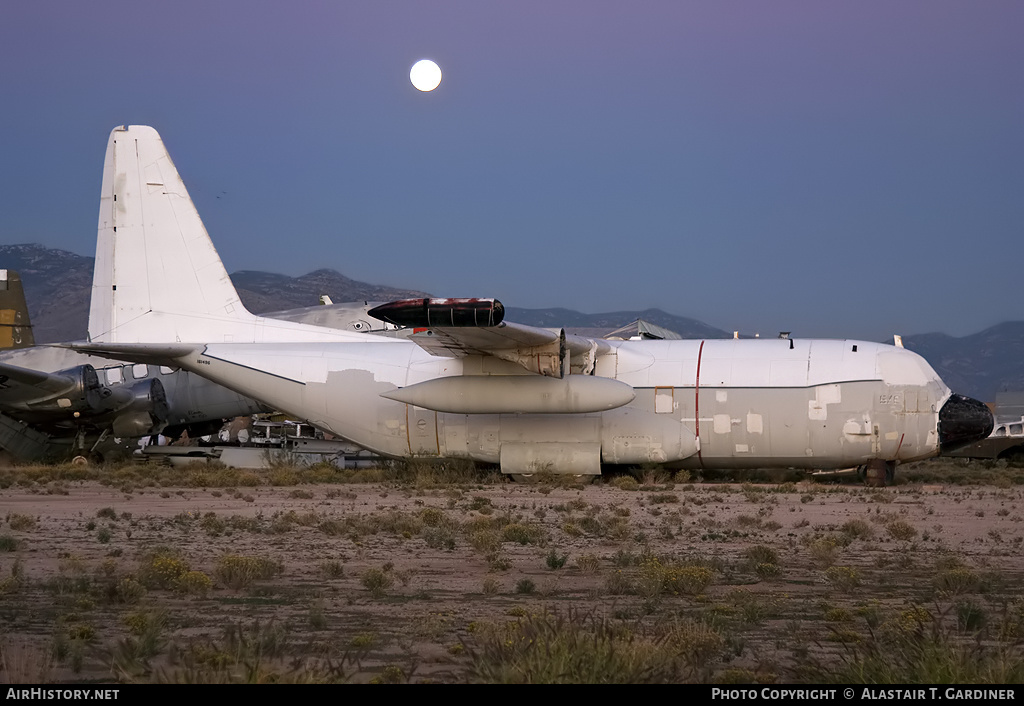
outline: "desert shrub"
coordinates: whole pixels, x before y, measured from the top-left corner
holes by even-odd
[[[955,605],[955,609],[957,620],[957,625],[961,630],[969,632],[977,632],[985,628],[988,622],[987,612],[983,606],[977,602],[969,599],[958,601]]]
[[[327,578],[341,578],[344,574],[344,568],[342,562],[335,560],[328,560],[320,563],[318,567],[320,574]]]
[[[886,640],[897,643],[907,639],[922,635],[936,623],[931,613],[924,607],[917,605],[912,605],[886,620],[881,624],[879,633]]]
[[[641,562],[637,583],[638,588],[643,595],[652,596],[661,593],[692,595],[703,593],[712,582],[714,575],[713,570],[706,566],[680,563],[670,560],[663,560],[653,556],[645,556]]]
[[[380,598],[386,595],[386,593],[394,584],[394,577],[392,573],[385,568],[370,568],[363,573],[361,577],[361,582],[366,589],[370,591],[371,595],[376,598]]]
[[[978,575],[972,570],[963,566],[954,566],[940,570],[935,577],[934,584],[939,591],[948,594],[955,595],[977,591],[979,584]]]
[[[849,591],[859,586],[861,581],[860,574],[856,568],[847,566],[832,566],[825,570],[825,579],[832,585],[844,591]]]
[[[534,581],[528,578],[524,578],[517,581],[515,588],[515,593],[528,595],[535,593],[536,587]]]
[[[150,661],[162,651],[167,641],[164,635],[166,623],[166,612],[138,612],[129,614],[123,617],[122,621],[130,633],[127,637],[119,639],[110,652],[111,669],[121,680],[130,681],[144,676],[151,671]]]
[[[909,541],[916,537],[917,531],[914,527],[905,521],[896,519],[898,520],[893,520],[886,524],[886,529],[889,535],[895,539],[905,541]]]
[[[218,536],[224,533],[227,528],[227,523],[223,520],[217,517],[216,513],[212,512],[206,512],[200,520],[200,527],[208,536]]]
[[[778,553],[774,548],[764,545],[756,545],[746,549],[743,554],[754,566],[761,564],[771,564],[778,565],[781,561]]]
[[[809,539],[806,543],[806,548],[813,562],[818,565],[827,567],[833,564],[838,556],[840,549],[843,545],[831,536]]]
[[[212,587],[212,580],[208,575],[200,571],[193,570],[182,574],[177,580],[174,587],[177,592],[202,598],[207,596]]]
[[[844,607],[838,606],[826,608],[823,616],[826,621],[832,623],[847,623],[853,621],[853,616],[851,612]]]
[[[123,577],[114,584],[114,600],[121,603],[128,604],[138,603],[146,593],[146,587],[134,578],[130,577]]]
[[[563,568],[568,558],[568,555],[564,554],[560,556],[556,553],[554,549],[551,549],[545,558],[547,568],[554,570]]]
[[[485,557],[490,571],[506,571],[511,568],[511,561],[499,552],[488,553],[486,557]]]
[[[423,509],[420,513],[420,518],[424,525],[428,527],[439,527],[451,523],[445,512],[437,508],[428,507]]]
[[[851,519],[846,522],[840,527],[840,531],[845,535],[851,539],[871,539],[874,535],[875,531],[871,524],[862,519]]]
[[[577,557],[576,564],[582,574],[593,574],[599,569],[600,561],[596,554],[588,553]]]
[[[237,590],[247,587],[257,580],[265,580],[280,575],[283,571],[283,565],[278,561],[263,557],[232,555],[227,555],[219,558],[214,574],[218,582],[225,587]]]
[[[731,590],[726,596],[729,606],[733,611],[743,622],[751,624],[759,624],[766,620],[777,616],[780,605],[778,599],[743,589],[739,588]]]
[[[28,531],[33,530],[37,524],[36,518],[28,515],[16,513],[10,513],[7,517],[8,524],[12,530],[21,531]]]
[[[544,529],[539,525],[519,523],[512,523],[502,527],[502,541],[507,542],[516,542],[522,545],[542,544],[544,540]]]
[[[177,551],[166,548],[159,548],[147,554],[141,559],[137,574],[139,582],[148,589],[166,589],[173,588],[177,580],[184,574],[189,571],[189,566]]]
[[[465,646],[471,660],[474,680],[487,683],[590,683],[597,684],[620,683],[668,683],[684,679],[687,663],[680,655],[686,647],[666,637],[646,637],[589,614],[570,612],[565,615],[548,612],[524,617],[513,623],[482,626],[472,633],[473,641]]]
[[[610,574],[605,581],[605,585],[607,592],[611,595],[630,595],[636,593],[636,586],[632,578],[620,569]]]
[[[688,620],[681,620],[669,625],[665,632],[665,637],[671,646],[678,650],[692,667],[703,668],[721,655],[726,646],[726,640],[717,630],[707,623]]]
[[[810,658],[804,677],[810,682],[842,684],[1017,684],[1024,680],[1024,658],[1016,645],[973,639],[965,640],[924,609],[915,605],[884,624],[881,631],[844,643],[839,659]]]
[[[451,551],[455,549],[456,545],[455,535],[451,528],[446,526],[428,526],[422,533],[422,537],[429,547],[437,549],[443,548]]]
[[[640,485],[635,479],[630,476],[624,475],[620,475],[612,479],[611,485],[621,490],[628,491],[639,491]]]

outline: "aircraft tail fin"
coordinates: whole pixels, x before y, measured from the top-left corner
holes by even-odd
[[[34,346],[35,342],[22,282],[19,274],[12,270],[0,270],[0,349],[24,348]]]
[[[181,178],[156,130],[147,126],[119,126],[111,132],[106,153],[100,203],[96,257],[89,322],[90,341],[110,343],[213,342],[335,340],[341,332],[261,318],[245,310]]]

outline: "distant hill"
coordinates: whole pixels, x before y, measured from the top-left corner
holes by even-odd
[[[0,267],[19,271],[22,277],[36,341],[42,343],[85,339],[87,332],[87,323],[94,258],[36,245],[0,245]],[[266,272],[242,271],[230,276],[244,305],[254,314],[317,305],[320,294],[327,294],[336,302],[367,300],[382,301],[430,295],[414,290],[405,290],[355,281],[333,270],[323,269],[295,278]]]
[[[585,314],[564,308],[530,309],[506,307],[506,319],[519,323],[541,327],[562,327],[569,328],[584,335],[601,335],[605,332],[624,326],[638,319],[642,319],[676,332],[683,338],[729,338],[733,334],[713,327],[694,319],[673,315],[657,309],[648,309],[641,311],[624,311],[595,314]]]
[[[997,392],[1010,391],[1024,391],[1024,322],[1018,321],[999,324],[972,335],[956,338],[940,333],[922,334],[902,337],[905,347],[925,357],[950,387],[954,390],[985,401],[994,401]]]
[[[366,301],[383,301],[430,296],[429,294],[415,290],[407,290],[355,281],[332,269],[320,269],[302,276],[293,278],[288,276],[256,271],[242,271],[232,274],[231,278],[244,305],[255,314],[317,305],[320,295],[326,294],[335,302]]]
[[[41,343],[83,339],[86,335],[90,293],[94,264],[94,258],[32,244],[0,245],[0,268],[17,270],[21,275],[36,342]]]
[[[38,343],[84,339],[86,335],[89,299],[94,258],[32,244],[0,245],[0,268],[15,269],[21,274]],[[1024,390],[1024,321],[1002,323],[973,335],[956,338],[938,332],[903,336],[904,346],[924,356],[954,391],[991,402],[997,392]],[[240,271],[231,276],[244,305],[256,314],[315,305],[320,294],[328,294],[334,302],[379,301],[428,296],[424,293],[355,281],[331,269],[323,269],[298,277],[255,271]],[[563,308],[529,309],[507,307],[507,320],[543,327],[564,327],[593,335],[631,323],[640,318],[679,333],[684,338],[728,338],[731,334],[697,320],[673,315],[657,309],[586,314]]]

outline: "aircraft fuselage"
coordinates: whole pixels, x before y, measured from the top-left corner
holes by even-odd
[[[933,456],[939,452],[938,416],[950,392],[922,357],[901,348],[858,340],[776,340],[612,341],[612,353],[598,357],[594,374],[631,385],[637,397],[623,407],[589,414],[460,414],[440,412],[383,398],[380,394],[437,378],[460,376],[484,380],[488,375],[529,375],[519,366],[489,357],[445,358],[432,356],[407,341],[383,341],[285,344],[208,344],[204,353],[177,362],[208,378],[310,421],[321,428],[384,455],[461,457],[500,464],[506,472],[531,472],[549,464],[564,472],[596,473],[600,463],[631,464],[654,462],[694,468],[770,467],[833,468],[855,466],[876,459],[908,461]]]

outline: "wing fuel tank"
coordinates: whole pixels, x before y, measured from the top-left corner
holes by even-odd
[[[437,378],[381,394],[386,398],[440,412],[463,414],[573,414],[599,412],[624,406],[634,399],[635,393],[630,385],[612,379],[572,374],[562,379],[538,376],[466,376]]]

